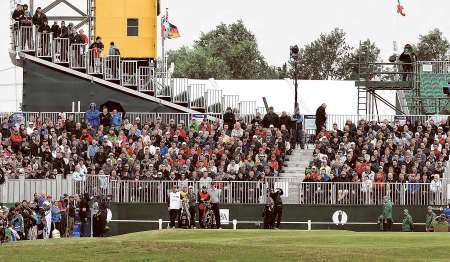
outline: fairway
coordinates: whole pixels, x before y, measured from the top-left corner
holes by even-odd
[[[450,235],[446,233],[361,233],[345,231],[294,231],[282,230],[278,231],[246,230],[233,231],[229,230],[211,230],[207,231],[195,230],[165,230],[143,232],[102,239],[65,239],[42,241],[32,241],[18,242],[1,246],[0,261],[177,261],[450,261]]]

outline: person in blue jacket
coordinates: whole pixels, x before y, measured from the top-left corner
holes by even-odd
[[[122,123],[122,114],[115,109],[114,108],[112,115],[111,125],[114,129],[119,130]]]
[[[98,128],[98,127],[100,124],[100,111],[96,108],[96,104],[95,103],[91,103],[89,106],[89,110],[85,113],[86,123],[87,124],[91,125],[94,129]]]

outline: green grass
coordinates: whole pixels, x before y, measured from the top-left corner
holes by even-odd
[[[130,261],[195,261],[199,262],[212,261],[367,261],[450,261],[450,233],[361,233],[345,231],[304,231],[282,230],[278,231],[248,230],[211,230],[207,231],[197,230],[163,230],[137,233],[101,239],[62,239],[42,241],[27,241],[5,244],[0,247],[0,261]]]

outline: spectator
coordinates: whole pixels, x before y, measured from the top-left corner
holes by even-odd
[[[120,51],[117,47],[114,42],[112,42],[110,43],[109,54],[111,56],[120,56]]]
[[[324,102],[316,111],[316,117],[315,121],[316,125],[316,137],[325,125],[327,119],[326,108],[327,105]]]
[[[87,44],[89,43],[89,39],[87,35],[85,34],[83,29],[80,29],[78,34],[77,37],[76,42],[80,44]]]
[[[404,64],[401,65],[402,71],[403,72],[408,73],[412,72],[412,63],[416,61],[416,57],[415,53],[414,53],[411,45],[410,44],[406,44],[403,52],[400,56],[399,59],[400,62]],[[402,79],[404,81],[406,81],[408,76],[407,74],[403,74]]]
[[[412,216],[410,215],[408,210],[406,209],[404,209],[404,217],[402,221],[402,232],[409,232],[413,231],[414,228]]]
[[[97,38],[96,36],[96,39],[94,43],[93,42],[89,48],[90,49],[95,50],[99,55],[104,49],[104,44],[102,42],[102,38],[98,36]]]
[[[23,10],[23,6],[21,4],[17,4],[15,9],[14,10],[12,14],[12,19],[17,23],[18,23],[23,20],[25,15]],[[18,29],[18,28],[19,27],[15,28]]]
[[[393,205],[391,200],[389,196],[385,196],[384,199],[384,203],[382,215],[383,223],[383,230],[386,231],[392,231],[392,226],[393,222],[392,215],[392,209]]]
[[[65,21],[62,21],[61,24],[60,32],[61,31],[60,37],[63,38],[69,38],[69,30],[67,26],[65,25]]]
[[[42,11],[41,7],[38,7],[32,19],[33,24],[40,30],[40,32],[43,32],[44,30],[41,31],[41,28],[43,28],[46,24],[48,27],[48,21],[47,17]],[[49,29],[48,31],[50,31]]]
[[[262,123],[264,128],[268,128],[272,125],[275,127],[279,128],[280,126],[279,120],[279,116],[275,113],[273,107],[269,107],[269,111],[267,113],[264,117]]]
[[[86,123],[90,125],[94,128],[97,128],[100,124],[100,112],[96,109],[96,105],[95,103],[91,103],[89,107],[89,110],[85,113],[86,115]]]
[[[54,21],[54,23],[51,28],[50,30],[53,34],[53,38],[55,39],[60,37],[61,35],[61,29],[58,24],[57,21]]]
[[[109,128],[111,125],[112,117],[110,113],[109,114],[108,109],[107,107],[103,107],[103,110],[101,114],[100,115],[100,125],[101,125],[105,128]]]
[[[426,217],[425,224],[425,231],[428,232],[434,232],[433,223],[435,219],[437,216],[433,211],[432,207],[430,206],[428,206],[427,209],[427,213],[425,219]]]
[[[224,125],[226,125],[230,128],[234,127],[235,121],[236,123],[236,119],[235,115],[232,110],[231,107],[227,107],[226,111],[223,116]]]

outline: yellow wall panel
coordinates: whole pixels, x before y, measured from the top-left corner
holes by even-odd
[[[96,0],[95,21],[95,32],[96,36],[101,36],[105,45],[105,51],[109,49],[109,44],[111,41],[115,42],[120,50],[122,57],[137,58],[156,58],[157,34],[157,0]],[[138,19],[139,23],[138,37],[127,36],[127,19],[132,18]]]

